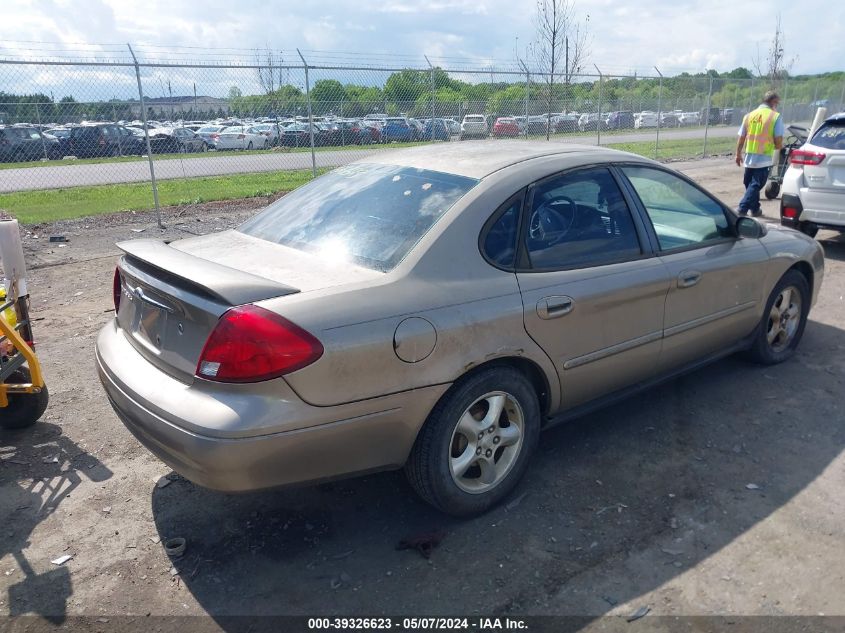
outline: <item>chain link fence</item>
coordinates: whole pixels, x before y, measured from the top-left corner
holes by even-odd
[[[696,75],[663,76],[659,70],[647,77],[603,74],[551,75],[521,63],[503,68],[482,67],[442,60],[367,65],[325,54],[281,52],[248,62],[213,59],[169,61],[161,51],[148,55],[131,53],[116,60],[0,60],[0,208],[26,221],[32,217],[72,215],[75,203],[90,205],[77,214],[195,204],[216,200],[271,195],[288,190],[323,171],[391,148],[427,143],[470,142],[477,139],[521,139],[606,145],[660,159],[691,158],[732,152],[742,116],[756,106],[769,85],[767,81]],[[809,123],[820,104],[832,111],[845,109],[845,79],[817,78],[781,82],[781,109],[788,123]]]

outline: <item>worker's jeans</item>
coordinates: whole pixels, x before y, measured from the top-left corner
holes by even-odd
[[[771,167],[751,168],[746,167],[745,169],[743,182],[746,188],[745,193],[739,204],[739,210],[742,215],[746,215],[750,211],[755,215],[761,215],[760,196],[760,191],[765,186]]]

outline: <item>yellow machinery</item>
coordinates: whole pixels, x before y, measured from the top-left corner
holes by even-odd
[[[7,429],[23,428],[35,423],[45,411],[48,401],[48,392],[42,376],[40,364],[35,353],[29,316],[29,296],[17,296],[17,283],[13,282],[8,297],[4,288],[0,284],[0,427]]]

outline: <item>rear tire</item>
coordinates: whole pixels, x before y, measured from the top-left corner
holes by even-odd
[[[790,270],[779,280],[768,299],[752,345],[747,354],[750,360],[760,364],[769,365],[781,363],[792,356],[803,335],[810,307],[811,293],[807,279],[798,270]]]
[[[35,424],[47,408],[49,396],[46,384],[38,394],[8,394],[8,406],[0,409],[0,427],[7,430],[22,429]],[[25,369],[20,369],[10,376],[6,383],[29,383],[31,379],[29,371]]]
[[[764,192],[766,198],[770,200],[777,198],[780,191],[780,184],[775,181],[770,181],[765,188]]]
[[[508,366],[495,366],[470,376],[454,385],[441,399],[430,413],[416,440],[405,468],[408,480],[417,493],[427,502],[445,513],[457,516],[471,516],[486,512],[509,494],[523,476],[538,441],[541,417],[537,394],[532,384],[522,373]]]

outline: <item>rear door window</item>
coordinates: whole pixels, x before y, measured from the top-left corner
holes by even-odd
[[[823,124],[815,134],[812,139],[811,144],[817,147],[836,150],[845,150],[845,120],[840,120],[836,121],[828,121]]]
[[[605,264],[637,258],[642,252],[630,210],[614,178],[606,168],[592,168],[565,173],[539,183],[533,190],[524,238],[532,268],[542,270],[569,269]]]

